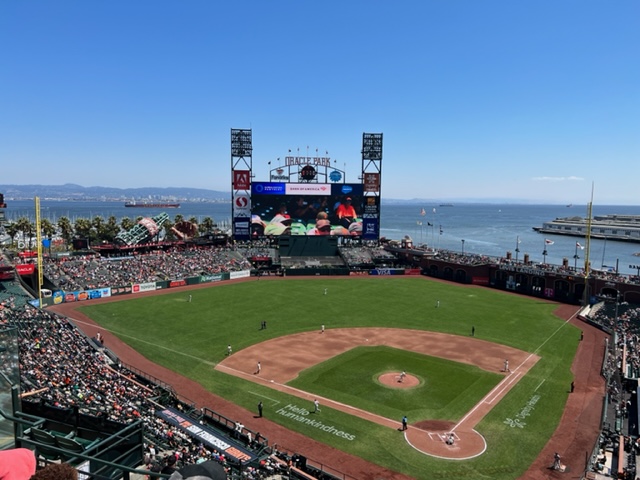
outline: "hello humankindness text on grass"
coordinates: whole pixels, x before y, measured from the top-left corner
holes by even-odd
[[[296,405],[288,404],[288,405],[276,411],[276,413],[286,417],[324,431],[345,439],[351,441],[355,439],[357,435],[350,434],[346,432],[339,430],[333,426],[327,425],[314,419],[307,417],[310,413],[309,411]]]

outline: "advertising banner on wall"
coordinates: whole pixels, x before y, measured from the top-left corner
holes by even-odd
[[[202,283],[217,282],[224,280],[224,274],[215,274],[211,275],[204,275],[200,277],[200,282]]]
[[[132,292],[132,288],[129,284],[128,286],[121,286],[111,287],[111,294],[114,296],[133,293]]]
[[[132,287],[132,293],[140,293],[144,292],[155,291],[156,290],[156,286],[155,282],[148,282],[146,283],[138,284],[134,284]]]
[[[111,290],[108,286],[104,288],[95,289],[89,290],[87,291],[88,297],[88,299],[91,299],[106,298],[111,296]]]
[[[245,270],[241,271],[235,271],[229,272],[230,274],[230,279],[232,280],[242,278],[246,278],[250,277],[250,270]]]

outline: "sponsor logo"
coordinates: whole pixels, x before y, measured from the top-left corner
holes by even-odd
[[[378,192],[380,188],[380,175],[377,173],[364,173],[364,192]]]
[[[353,190],[353,188],[349,185],[343,185],[341,188],[341,193],[344,194],[350,194]]]
[[[151,282],[147,283],[139,284],[134,284],[132,288],[132,292],[135,293],[139,293],[151,291],[155,291],[156,287],[156,286],[155,282]]]
[[[282,195],[286,193],[287,184],[283,183],[265,182],[258,182],[251,185],[253,194],[254,193],[266,195]]]
[[[285,192],[287,195],[294,194],[317,195],[326,195],[330,194],[331,190],[331,184],[307,184],[293,183],[291,184],[287,184]]]
[[[285,175],[280,173],[278,174],[271,174],[270,176],[270,180],[274,182],[287,182],[291,181],[289,175]]]
[[[243,194],[237,194],[234,200],[234,216],[246,216],[246,217],[250,216],[250,200],[248,196]]]
[[[35,270],[35,264],[19,264],[17,265],[16,266],[16,270],[18,274],[22,276],[27,275],[33,274]]]
[[[183,280],[179,280],[171,281],[169,285],[170,288],[182,286],[186,286],[186,282],[183,278]]]
[[[250,178],[250,170],[233,170],[233,185],[235,190],[249,190],[251,185]]]
[[[222,281],[222,276],[221,274],[217,274],[215,275],[207,275],[201,276],[201,283],[213,282],[217,282]]]

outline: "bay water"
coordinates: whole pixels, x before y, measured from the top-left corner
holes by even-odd
[[[516,250],[519,246],[518,259],[521,260],[526,252],[534,263],[561,264],[566,257],[570,266],[582,267],[587,252],[576,247],[576,242],[585,245],[585,238],[543,234],[536,232],[532,229],[558,217],[587,216],[587,206],[463,203],[444,206],[425,203],[392,204],[383,202],[381,208],[381,236],[398,241],[407,236],[411,237],[415,244],[425,244],[439,249],[501,257],[509,250],[515,260]],[[165,211],[172,220],[179,214],[186,219],[194,217],[199,221],[206,217],[212,217],[218,224],[229,225],[231,217],[231,203],[205,203],[183,202],[179,209],[145,208],[126,208],[122,202],[77,201],[41,200],[41,217],[55,222],[64,215],[73,222],[79,218],[109,217],[114,216],[119,220],[124,217],[135,219],[140,216],[153,216]],[[635,274],[640,273],[640,257],[635,255],[640,253],[640,243],[632,243],[592,239],[589,257],[593,268],[618,268],[620,273]],[[15,220],[20,217],[35,218],[34,202],[27,200],[7,201],[6,216],[8,220]],[[640,215],[640,206],[593,206],[593,215],[614,214]],[[545,239],[552,240],[554,244],[546,244]],[[574,259],[575,254],[581,258]]]

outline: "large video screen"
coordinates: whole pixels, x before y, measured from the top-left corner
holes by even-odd
[[[255,237],[277,235],[320,235],[363,236],[363,207],[365,203],[362,184],[333,184],[256,182],[251,184],[251,217],[250,236]]]

